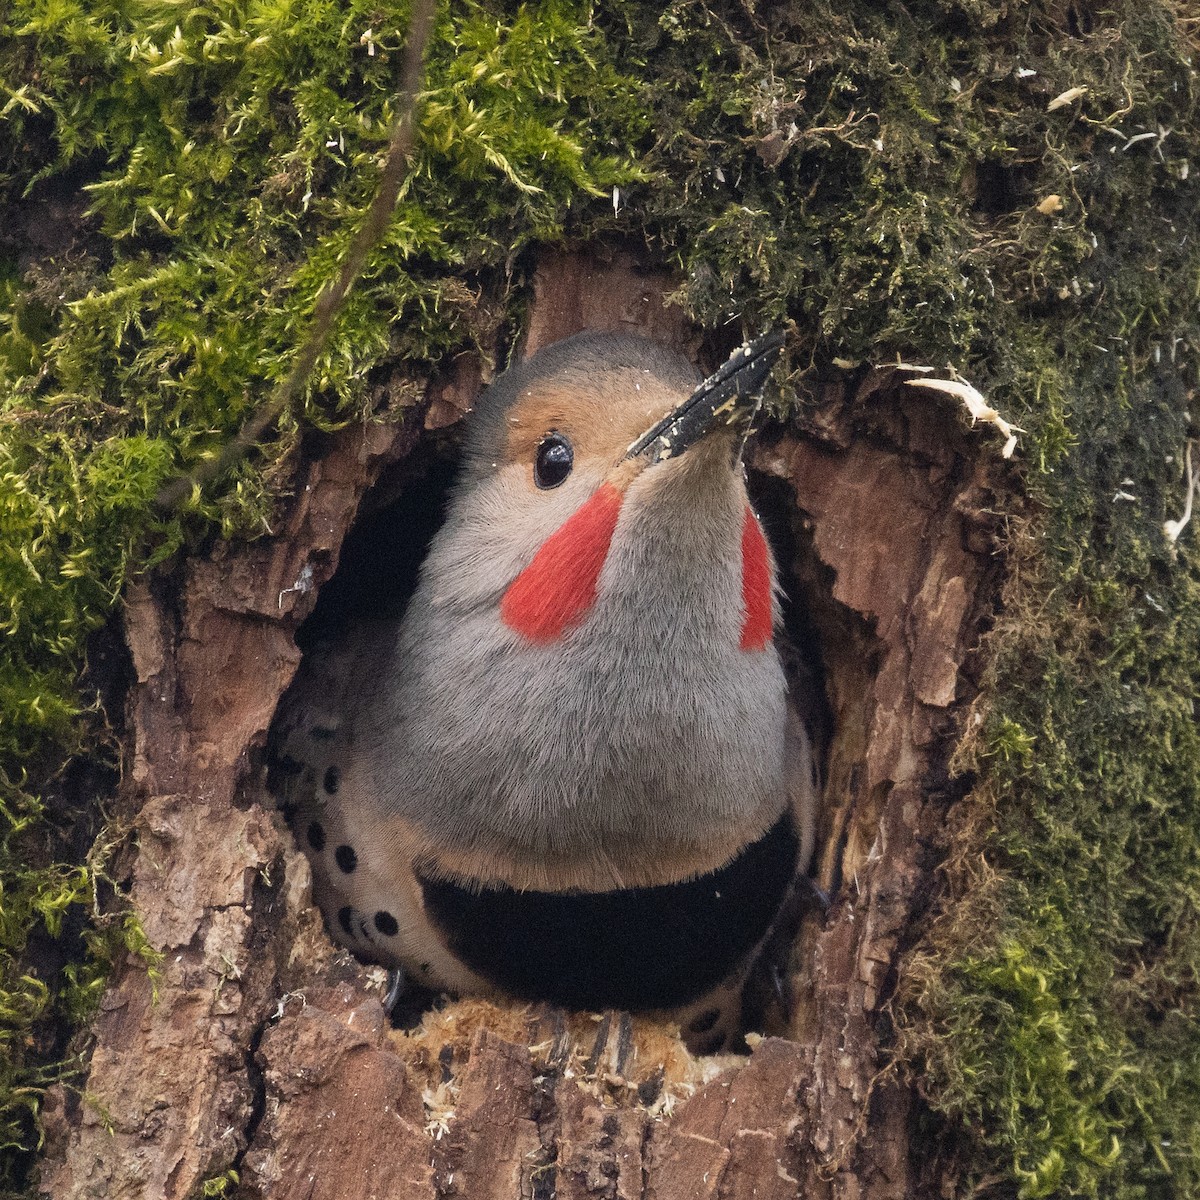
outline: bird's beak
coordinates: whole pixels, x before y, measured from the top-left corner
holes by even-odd
[[[650,462],[655,463],[678,456],[715,429],[734,426],[749,420],[756,410],[764,384],[783,346],[784,338],[781,333],[771,333],[738,347],[719,370],[702,382],[687,399],[648,429],[630,445],[625,455],[625,461],[647,455]]]

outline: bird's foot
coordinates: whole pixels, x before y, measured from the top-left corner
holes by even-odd
[[[391,967],[387,973],[387,988],[383,1000],[383,1005],[386,1012],[390,1017],[407,988],[407,977],[402,967]]]

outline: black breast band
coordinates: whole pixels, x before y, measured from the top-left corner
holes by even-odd
[[[511,995],[577,1008],[641,1010],[675,1007],[692,1001],[723,980],[768,929],[796,869],[797,839],[787,814],[760,839],[719,870],[692,880],[670,885],[596,893],[521,892],[506,887],[472,890],[453,882],[420,877],[426,910],[454,953],[471,969]]]

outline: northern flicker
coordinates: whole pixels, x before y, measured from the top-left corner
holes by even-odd
[[[779,349],[775,337],[742,348],[708,381],[683,357],[633,336],[581,334],[545,348],[497,378],[470,419],[461,474],[402,622],[375,622],[308,656],[275,721],[272,786],[313,868],[314,894],[334,938],[362,958],[405,969],[418,983],[459,993],[504,994],[582,1008],[672,1013],[693,1049],[716,1051],[737,1028],[742,984],[795,877],[811,858],[816,790],[810,740],[790,704],[774,633],[779,617],[775,563],[745,489],[741,456],[748,414]]]

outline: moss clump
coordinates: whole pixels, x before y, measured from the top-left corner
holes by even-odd
[[[912,359],[962,369],[1008,418],[1028,430],[1019,453],[1040,518],[1011,539],[1014,580],[992,637],[987,721],[960,761],[979,776],[975,826],[954,861],[987,863],[984,877],[956,867],[953,899],[905,984],[900,1049],[934,1107],[961,1125],[970,1177],[1006,1181],[1021,1196],[1191,1194],[1200,1189],[1200,1058],[1196,982],[1200,964],[1200,744],[1194,708],[1200,686],[1200,572],[1193,529],[1172,549],[1161,526],[1183,506],[1182,467],[1200,356],[1197,119],[1194,49],[1172,5],[991,4],[930,0],[915,4],[774,4],[754,18],[730,5],[677,4],[645,18],[639,61],[654,75],[658,153],[650,161],[675,182],[630,202],[685,273],[684,299],[704,322],[794,320],[812,358]]]
[[[201,1188],[201,1196],[208,1200],[220,1200],[231,1195],[239,1182],[239,1175],[237,1171],[232,1169],[204,1182]]]
[[[989,682],[1002,697],[963,757],[987,775],[997,798],[988,827],[989,869],[963,868],[955,879],[961,898],[947,916],[942,936],[956,952],[954,960],[922,959],[912,1000],[924,1017],[919,1040],[938,1100],[968,1116],[977,1137],[1000,1152],[1009,1151],[1025,1197],[1068,1193],[1136,1195],[1159,1186],[1187,1196],[1200,1189],[1200,1041],[1196,1024],[1200,955],[1195,905],[1199,895],[1200,735],[1193,706],[1200,631],[1200,591],[1194,563],[1152,554],[1151,529],[1126,543],[1121,571],[1092,526],[1094,556],[1067,554],[1080,574],[1056,596],[1039,580],[1040,608],[1016,602],[991,639],[997,651]],[[1023,754],[1008,754],[1018,732]]]
[[[30,930],[57,935],[64,910],[90,911],[96,882],[88,866],[61,867],[45,801],[63,759],[94,744],[100,729],[78,684],[86,636],[110,615],[127,578],[208,529],[251,536],[266,527],[279,477],[252,464],[169,522],[156,517],[149,501],[167,476],[216,452],[287,369],[315,301],[373,195],[391,124],[407,4],[238,3],[208,5],[16,2],[0,15],[0,74],[7,98],[0,142],[0,191],[14,235],[0,250],[0,586],[6,602],[0,616],[0,754],[7,765],[0,796],[0,1120],[0,1143],[29,1143],[35,1134],[26,1119],[43,1081],[32,1025],[91,994],[114,944],[85,946],[86,978],[47,973],[24,952]],[[464,1],[441,13],[419,112],[419,149],[392,225],[340,319],[312,381],[307,420],[330,427],[370,412],[369,371],[384,359],[409,361],[415,371],[494,329],[514,257],[532,240],[558,238],[576,209],[609,207],[611,191],[641,176],[630,149],[645,131],[645,117],[582,6],[557,0],[519,7]],[[22,231],[81,187],[90,218],[71,199],[53,250],[30,254]],[[291,422],[267,457],[279,457],[295,439]]]
[[[1200,1041],[1196,1030],[1199,750],[1195,720],[1200,572],[1192,529],[1173,552],[1161,528],[1182,507],[1181,467],[1200,344],[1195,305],[1200,243],[1193,235],[1200,150],[1190,27],[1171,4],[917,0],[907,3],[469,3],[457,0],[440,15],[420,117],[420,148],[395,221],[322,358],[304,416],[326,426],[369,411],[368,373],[384,360],[431,361],[520,313],[522,250],[534,241],[607,230],[646,239],[682,271],[681,299],[706,326],[795,322],[800,360],[911,358],[964,371],[1025,434],[1020,453],[1039,521],[1012,534],[1013,581],[991,642],[990,711],[961,761],[979,776],[973,831],[952,875],[952,899],[908,979],[899,1049],[937,1109],[962,1130],[967,1175],[1022,1193],[1139,1196],[1198,1188]],[[85,194],[94,214],[61,255],[8,253],[3,289],[0,582],[9,601],[0,682],[6,761],[44,767],[8,773],[0,858],[10,919],[1,965],[14,1047],[46,992],[23,981],[20,930],[41,924],[25,848],[46,834],[35,799],[66,752],[90,736],[75,681],[85,634],[109,613],[127,576],[206,529],[250,536],[268,519],[293,429],[173,522],[155,520],[147,502],[167,473],[214,452],[286,368],[309,311],[373,190],[388,126],[405,6],[257,3],[116,5],[20,0],[4,11],[2,193],[16,215],[25,195]]]

